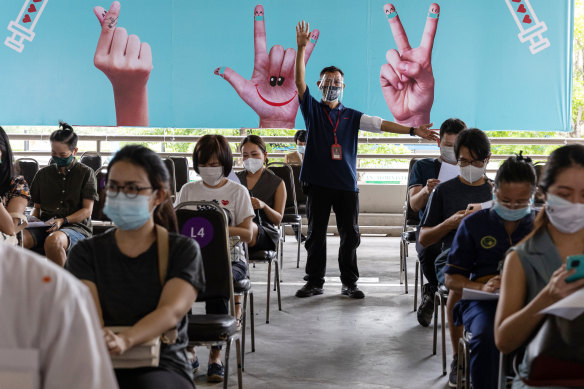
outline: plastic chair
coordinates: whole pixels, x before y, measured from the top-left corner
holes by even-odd
[[[224,210],[218,205],[212,202],[202,201],[180,203],[176,208],[176,211],[180,233],[197,241],[201,250],[206,282],[206,289],[198,294],[197,301],[204,301],[217,298],[225,299],[229,301],[230,314],[209,314],[189,315],[188,333],[190,346],[205,345],[209,346],[226,344],[225,357],[225,376],[223,388],[228,389],[229,360],[231,344],[235,339],[237,352],[238,378],[238,387],[242,389],[242,369],[240,336],[237,330],[234,299],[234,289],[231,266],[231,254],[229,248],[228,217]],[[185,207],[194,207],[200,209],[189,209]]]
[[[457,384],[456,389],[462,389],[465,385],[469,388],[470,378],[470,366],[469,362],[470,354],[470,349],[469,342],[472,337],[471,333],[465,330],[463,337],[459,339],[458,350],[457,375]]]
[[[175,170],[175,178],[176,192],[180,191],[183,185],[189,182],[189,165],[187,157],[169,157],[169,159],[173,161]]]
[[[418,213],[413,211],[409,205],[409,190],[406,189],[406,197],[403,208],[403,217],[402,230],[400,242],[400,284],[405,282],[405,293],[408,294],[407,263],[407,256],[409,255],[408,248],[410,243],[415,243],[416,239],[416,231],[420,221]],[[410,160],[408,172],[408,182],[413,165],[419,160],[414,158]],[[417,306],[417,284],[414,298],[415,302],[415,306]]]
[[[80,162],[90,167],[96,172],[101,169],[102,165],[102,158],[99,153],[85,152],[81,155]]]
[[[29,158],[20,158],[15,161],[15,165],[17,172],[17,174],[22,175],[28,184],[30,186],[35,176],[39,169],[39,163],[35,159]]]
[[[447,374],[446,365],[446,347],[445,343],[446,325],[445,315],[446,303],[448,295],[448,290],[441,284],[435,294],[434,301],[434,321],[433,344],[433,355],[436,355],[437,343],[438,311],[438,306],[440,306],[441,316],[441,330],[442,352],[442,374],[445,375]]]
[[[163,161],[169,173],[170,177],[169,183],[170,185],[170,192],[173,197],[173,199],[176,194],[177,190],[175,189],[177,188],[176,183],[176,178],[175,165],[172,159],[166,158]]]
[[[267,282],[267,290],[266,313],[266,323],[269,323],[270,304],[271,278],[271,270],[272,264],[273,262],[275,267],[274,282],[274,289],[277,290],[278,303],[278,307],[280,311],[282,310],[281,303],[280,282],[280,278],[277,257],[277,253],[273,251],[258,250],[250,251],[246,243],[245,247],[246,249],[246,255],[248,262],[254,265],[258,262],[264,263],[268,263]]]

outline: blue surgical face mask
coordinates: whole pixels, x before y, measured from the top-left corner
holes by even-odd
[[[515,221],[519,220],[531,213],[531,205],[526,207],[517,209],[513,209],[506,207],[501,204],[495,199],[494,200],[493,210],[503,219],[507,221]]]
[[[307,146],[302,145],[298,145],[297,147],[297,151],[301,154],[305,154],[305,147]]]
[[[68,166],[71,162],[73,160],[74,156],[72,153],[70,156],[66,158],[62,158],[54,156],[51,158],[54,160],[58,167],[63,167]]]
[[[116,195],[118,196],[113,197],[108,193],[106,196],[106,202],[103,211],[115,224],[120,230],[135,230],[141,227],[151,218],[152,214],[149,209],[150,196],[143,195],[139,195],[134,198],[128,198],[122,191]]]

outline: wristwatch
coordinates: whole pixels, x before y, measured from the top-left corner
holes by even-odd
[[[415,128],[416,127],[410,127],[409,134],[411,136],[415,136],[414,132]]]
[[[63,225],[65,225],[69,224],[68,218],[66,217],[64,217],[63,220]]]

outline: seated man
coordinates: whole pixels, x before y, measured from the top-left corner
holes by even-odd
[[[65,123],[60,123],[61,129],[54,131],[50,137],[52,158],[55,163],[45,167],[38,171],[33,180],[30,188],[31,198],[34,204],[32,215],[47,223],[47,227],[37,227],[24,230],[24,247],[44,252],[48,259],[61,266],[65,264],[67,252],[75,243],[90,236],[92,232],[91,218],[94,201],[98,200],[96,181],[94,171],[89,167],[76,161],[77,146],[78,138],[72,127]]]
[[[422,219],[429,197],[436,185],[440,183],[438,177],[443,162],[452,165],[457,163],[453,146],[457,134],[466,129],[466,125],[461,119],[450,118],[443,122],[440,128],[440,158],[427,158],[419,160],[413,165],[408,182],[408,195],[410,208],[415,212],[419,212],[419,218]],[[425,248],[419,244],[419,227],[416,231],[416,248],[423,273],[428,281],[423,287],[422,302],[418,308],[417,315],[418,322],[424,327],[430,324],[434,307],[434,295],[438,286],[434,265],[434,260],[440,253],[440,245],[436,244]]]
[[[464,288],[493,292],[499,289],[501,279],[499,275],[500,266],[508,249],[523,239],[533,228],[534,213],[531,208],[531,199],[535,191],[536,175],[530,160],[519,155],[508,159],[499,168],[495,180],[495,198],[493,208],[481,210],[463,220],[458,229],[451,247],[445,270],[445,283],[451,292],[461,295]],[[497,388],[499,352],[494,343],[494,323],[497,300],[482,301],[465,299],[455,303],[453,315],[455,324],[464,326],[472,335],[469,342],[470,350],[470,372],[473,389]],[[454,361],[449,381],[452,386],[456,384],[456,365]],[[451,332],[451,338],[455,338],[457,334]]]
[[[38,255],[23,249],[0,243],[0,296],[0,349],[38,349],[38,358],[39,378],[43,388],[68,388],[111,389],[118,388],[110,359],[106,349],[97,313],[89,290],[69,273],[46,261]]]
[[[288,164],[302,165],[302,163],[305,151],[306,143],[306,137],[307,133],[306,130],[298,130],[294,136],[294,141],[298,150],[287,153],[283,161]]]
[[[483,203],[492,199],[492,187],[485,174],[486,169],[490,156],[490,141],[484,132],[478,129],[469,129],[458,134],[454,144],[454,150],[460,171],[459,176],[436,186],[429,200],[420,231],[419,242],[424,248],[439,243],[441,247],[441,253],[435,260],[438,281],[443,283],[443,266],[437,266],[442,258],[444,263],[449,251],[457,229],[463,218],[478,209],[481,205],[473,203]],[[448,324],[451,333],[456,335],[451,338],[454,352],[453,354],[456,361],[458,340],[462,335],[462,327],[455,327],[451,314],[454,303],[460,298],[456,292],[450,292],[447,302]]]

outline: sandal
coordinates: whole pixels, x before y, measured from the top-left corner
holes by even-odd
[[[238,319],[236,316],[236,329],[237,331],[241,331],[243,316],[243,311],[241,315]],[[239,302],[236,302],[233,304],[237,305],[241,305],[243,303]]]

